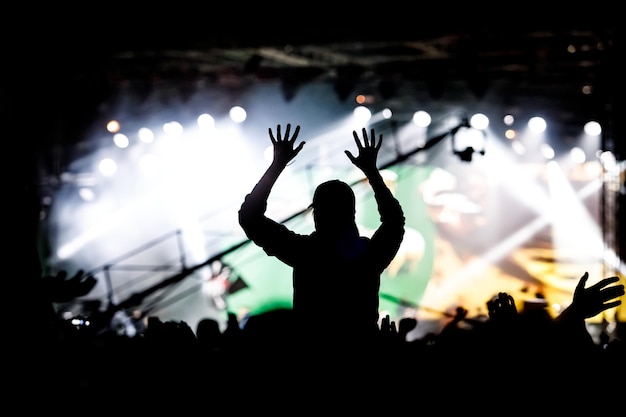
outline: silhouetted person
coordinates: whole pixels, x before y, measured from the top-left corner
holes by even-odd
[[[376,165],[378,153],[382,143],[382,135],[376,138],[374,129],[369,133],[363,128],[363,145],[355,130],[353,134],[359,153],[356,157],[349,151],[345,151],[350,161],[364,173],[374,193],[381,223],[371,238],[359,235],[355,219],[355,196],[351,186],[339,180],[331,180],[318,185],[314,193],[312,205],[315,231],[307,235],[296,233],[265,215],[270,191],[289,162],[293,160],[305,145],[304,141],[295,146],[300,126],[290,135],[291,124],[287,124],[284,135],[281,134],[281,125],[276,126],[276,135],[268,128],[273,147],[273,161],[243,203],[239,212],[239,222],[248,237],[269,255],[277,258],[293,268],[293,311],[300,342],[306,340],[318,346],[343,347],[366,341],[378,335],[379,298],[380,276],[396,254],[404,235],[405,218],[400,204],[387,187]],[[337,315],[338,308],[347,313]]]
[[[616,276],[607,277],[588,287],[585,287],[589,276],[588,272],[584,272],[575,288],[573,299],[570,305],[563,310],[555,319],[560,334],[569,342],[583,348],[590,348],[595,349],[596,345],[588,331],[586,325],[585,320],[595,316],[607,310],[620,306],[622,302],[619,298],[625,295],[625,288],[624,284],[619,284],[620,278]]]
[[[196,337],[199,343],[200,347],[204,353],[211,353],[219,350],[223,348],[222,333],[218,321],[212,318],[203,318],[197,323],[196,330]]]

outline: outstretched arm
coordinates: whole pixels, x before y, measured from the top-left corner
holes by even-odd
[[[369,138],[365,128],[362,129],[363,141],[363,145],[356,131],[352,131],[359,153],[356,157],[350,151],[346,150],[345,152],[351,162],[363,172],[368,180],[374,192],[381,216],[401,219],[404,224],[404,216],[400,205],[385,183],[381,174],[377,166],[377,157],[382,144],[383,138],[382,134],[379,135],[378,140],[376,140],[375,130],[371,129]]]
[[[369,137],[367,131],[364,127],[362,130],[363,140],[362,144],[356,131],[352,132],[359,152],[357,156],[346,150],[346,154],[353,164],[364,173],[372,188],[379,212],[382,225],[375,233],[372,240],[376,241],[381,253],[381,257],[387,265],[395,256],[404,236],[405,217],[401,206],[385,182],[377,166],[378,153],[381,147],[383,138],[382,134],[376,139],[375,129],[371,129]]]
[[[360,169],[366,176],[374,190],[374,191],[385,192],[385,190],[391,194],[384,182],[377,165],[377,161],[378,153],[381,147],[383,138],[382,134],[380,134],[377,142],[376,139],[375,130],[371,129],[369,138],[365,128],[362,129],[363,141],[363,145],[356,131],[353,131],[353,136],[359,152],[356,158],[350,151],[346,150],[345,153],[354,165]]]
[[[581,321],[585,319],[593,317],[608,309],[618,306],[623,302],[618,298],[625,294],[625,289],[623,284],[613,285],[619,281],[619,277],[615,276],[602,279],[597,283],[585,289],[585,286],[589,275],[586,271],[579,281],[575,289],[572,303],[556,318],[559,320],[574,320]]]
[[[589,344],[593,342],[585,326],[585,319],[593,317],[609,309],[620,305],[622,302],[619,298],[625,295],[625,288],[623,284],[612,285],[619,281],[619,277],[615,276],[605,278],[590,287],[585,288],[586,283],[589,276],[588,272],[585,272],[578,282],[574,292],[572,303],[556,317],[555,321],[559,329],[568,336],[585,340]]]

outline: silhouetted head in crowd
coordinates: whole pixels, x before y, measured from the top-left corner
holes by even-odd
[[[322,233],[330,233],[348,229],[355,231],[357,230],[355,219],[355,195],[352,189],[347,183],[334,179],[320,184],[316,189],[314,194],[313,201],[310,206],[313,210],[313,214],[316,230]]]

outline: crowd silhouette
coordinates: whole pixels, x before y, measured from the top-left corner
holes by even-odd
[[[293,268],[293,308],[283,308],[251,316],[242,324],[232,312],[223,331],[216,319],[203,318],[194,329],[184,322],[148,317],[145,327],[132,336],[104,326],[87,324],[104,318],[98,316],[74,323],[56,315],[54,304],[87,294],[97,281],[82,271],[43,276],[34,244],[28,248],[35,257],[30,280],[32,292],[28,327],[19,334],[22,363],[10,384],[36,401],[45,397],[51,410],[76,406],[127,408],[119,404],[122,397],[144,411],[179,412],[191,404],[207,410],[253,411],[349,413],[361,412],[421,412],[434,409],[436,413],[479,411],[497,415],[528,412],[579,412],[591,405],[591,412],[606,415],[624,411],[626,387],[626,333],[620,320],[596,342],[587,329],[586,320],[620,305],[625,292],[618,276],[606,277],[588,286],[589,273],[583,271],[569,306],[554,318],[546,309],[518,309],[511,294],[486,295],[487,317],[472,317],[460,306],[441,331],[412,339],[409,335],[419,322],[410,316],[395,322],[389,316],[379,317],[378,304],[379,277],[396,253],[404,235],[403,208],[384,183],[376,164],[383,137],[363,128],[362,139],[354,132],[357,155],[344,151],[351,162],[363,172],[379,205],[380,225],[370,239],[359,235],[354,221],[355,199],[351,187],[335,179],[318,185],[311,205],[317,229],[309,235],[299,235],[264,215],[270,191],[287,164],[295,158],[306,142],[295,143],[301,127],[288,125],[282,134],[280,125],[268,131],[274,150],[273,161],[241,206],[238,219],[247,236],[265,251]],[[325,308],[334,296],[349,304],[347,318],[327,313]]]

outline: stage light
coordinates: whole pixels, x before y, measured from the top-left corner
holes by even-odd
[[[184,129],[182,125],[179,122],[175,121],[171,121],[166,123],[163,125],[163,131],[167,136],[172,137],[178,137],[182,136]]]
[[[98,168],[102,175],[106,176],[110,176],[114,175],[117,170],[117,165],[113,159],[109,158],[105,158],[100,161]]]
[[[452,144],[453,154],[457,155],[463,162],[471,162],[473,157],[474,153],[485,154],[486,134],[484,130],[475,128],[470,126],[470,122],[466,119],[463,119],[462,128],[453,133],[452,138]],[[483,125],[485,126],[489,124],[487,120],[486,125],[484,119],[478,119],[475,121],[480,121],[479,125]]]
[[[614,169],[618,166],[617,161],[617,160],[614,153],[610,151],[601,151],[598,157],[603,167],[606,172],[613,172]]]
[[[112,132],[110,133],[115,133],[119,132],[120,128],[120,123],[116,120],[112,120],[108,122],[106,126],[107,131]]]
[[[197,123],[200,128],[204,131],[212,131],[215,127],[215,119],[210,114],[204,113],[197,118]]]
[[[412,120],[417,126],[424,127],[428,127],[431,123],[432,119],[430,115],[430,114],[425,111],[420,110],[415,112],[412,118]]]
[[[241,123],[246,120],[247,116],[247,113],[243,107],[239,106],[234,106],[230,109],[229,113],[230,119],[238,123]]]
[[[584,126],[584,133],[590,136],[599,136],[602,132],[602,128],[600,124],[596,121],[588,121]]]
[[[87,202],[91,202],[95,201],[96,196],[95,193],[93,189],[89,187],[81,187],[78,191],[79,195],[83,201]]]
[[[363,106],[357,106],[353,111],[353,115],[355,119],[359,124],[359,125],[363,125],[364,124],[370,120],[372,115],[371,111],[367,107]]]
[[[545,131],[547,126],[546,120],[538,116],[534,116],[529,119],[528,123],[528,127],[532,132],[537,133],[541,133]]]
[[[120,133],[116,133],[113,138],[114,143],[117,147],[122,148],[126,148],[128,147],[130,142],[128,137],[124,134]]]
[[[477,114],[472,115],[469,122],[470,126],[476,129],[482,130],[486,129],[489,125],[489,118],[485,115],[481,113],[475,113]]]
[[[516,131],[513,129],[507,129],[504,134],[505,137],[510,140],[514,140],[516,136]]]
[[[552,160],[555,156],[555,152],[553,148],[548,144],[543,142],[540,146],[540,150],[542,155],[547,159]]]
[[[579,147],[573,147],[570,151],[570,156],[573,162],[577,164],[581,164],[585,162],[586,160],[586,155],[584,151],[584,150]]]
[[[144,143],[150,143],[154,141],[154,132],[150,129],[146,127],[143,127],[139,129],[138,134],[139,140]]]

